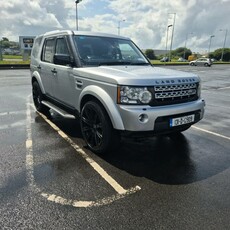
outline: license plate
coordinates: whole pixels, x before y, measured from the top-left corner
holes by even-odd
[[[180,126],[181,125],[188,124],[194,122],[195,116],[194,114],[190,115],[181,117],[175,118],[170,119],[170,127]]]

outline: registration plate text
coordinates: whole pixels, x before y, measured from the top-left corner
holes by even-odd
[[[181,117],[175,118],[170,119],[170,127],[180,126],[181,125],[188,124],[194,122],[195,118],[195,115],[193,114],[191,115]]]

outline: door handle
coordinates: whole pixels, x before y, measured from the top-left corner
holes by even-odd
[[[58,73],[56,72],[58,71],[54,68],[54,69],[50,71],[55,74]]]
[[[38,64],[37,69],[41,70],[41,66],[39,65]]]

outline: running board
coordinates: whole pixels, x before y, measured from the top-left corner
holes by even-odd
[[[75,119],[75,116],[72,115],[68,113],[62,109],[61,109],[55,105],[47,101],[41,101],[41,103],[53,110],[62,116],[62,117],[70,119]]]

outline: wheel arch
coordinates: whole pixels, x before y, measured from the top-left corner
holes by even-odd
[[[32,76],[31,82],[32,84],[36,81],[37,81],[43,94],[45,94],[45,90],[41,80],[41,78],[38,72],[37,71],[33,73]]]
[[[124,130],[124,126],[119,112],[116,106],[116,105],[110,96],[106,91],[101,88],[97,86],[88,86],[81,92],[78,105],[79,105],[78,111],[81,111],[85,103],[89,101],[94,100],[98,101],[104,108],[107,113],[110,120],[114,129],[123,130]]]

